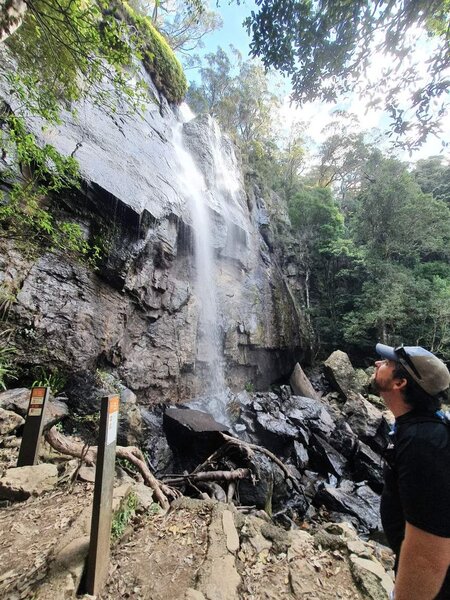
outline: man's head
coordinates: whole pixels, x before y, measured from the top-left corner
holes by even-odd
[[[377,353],[384,359],[384,363],[376,362],[375,384],[383,396],[391,399],[400,393],[402,398],[410,407],[425,410],[435,410],[439,407],[450,384],[450,374],[445,364],[432,353],[419,346],[399,347],[395,348],[381,344],[377,344],[376,349]]]

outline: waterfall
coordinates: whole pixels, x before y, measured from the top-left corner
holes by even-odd
[[[227,395],[223,367],[223,355],[221,337],[220,319],[218,305],[215,260],[212,235],[212,224],[209,213],[208,202],[211,193],[208,189],[204,178],[190,153],[183,144],[183,123],[177,123],[173,130],[173,142],[177,158],[179,169],[178,175],[182,189],[186,191],[186,198],[190,211],[195,243],[194,251],[196,275],[195,288],[199,304],[199,318],[197,359],[206,365],[206,373],[207,383],[204,387],[205,397],[189,404],[208,412],[222,422],[227,422],[226,407],[226,401]]]

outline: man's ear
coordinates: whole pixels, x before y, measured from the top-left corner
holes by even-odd
[[[407,385],[407,379],[405,378],[395,378],[393,382],[393,385],[395,389],[400,390],[402,391]]]

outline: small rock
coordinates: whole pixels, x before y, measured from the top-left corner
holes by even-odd
[[[394,587],[394,583],[382,566],[378,561],[365,559],[355,555],[350,555],[350,568],[353,576],[356,582],[364,593],[364,597],[371,600],[386,600],[390,595]]]
[[[81,466],[78,472],[78,479],[82,481],[93,483],[95,482],[95,467],[85,466]]]
[[[226,538],[226,544],[227,548],[231,553],[235,554],[239,549],[239,537],[235,525],[232,512],[228,510],[224,510],[222,517],[222,522],[223,528]]]
[[[0,435],[8,435],[14,431],[26,422],[21,416],[14,412],[0,408]]]
[[[43,463],[39,465],[19,467],[8,469],[0,480],[0,498],[19,501],[25,500],[31,496],[37,496],[54,488],[57,483],[58,477],[57,465]]]

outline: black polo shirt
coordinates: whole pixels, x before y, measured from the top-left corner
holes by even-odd
[[[394,449],[387,452],[385,468],[385,483],[381,500],[381,519],[388,542],[398,558],[405,531],[405,521],[416,527],[435,535],[450,538],[450,427],[437,417],[429,414],[421,414],[416,411],[411,411],[396,419],[396,429],[393,439]],[[442,589],[437,598],[450,600],[450,568]]]

